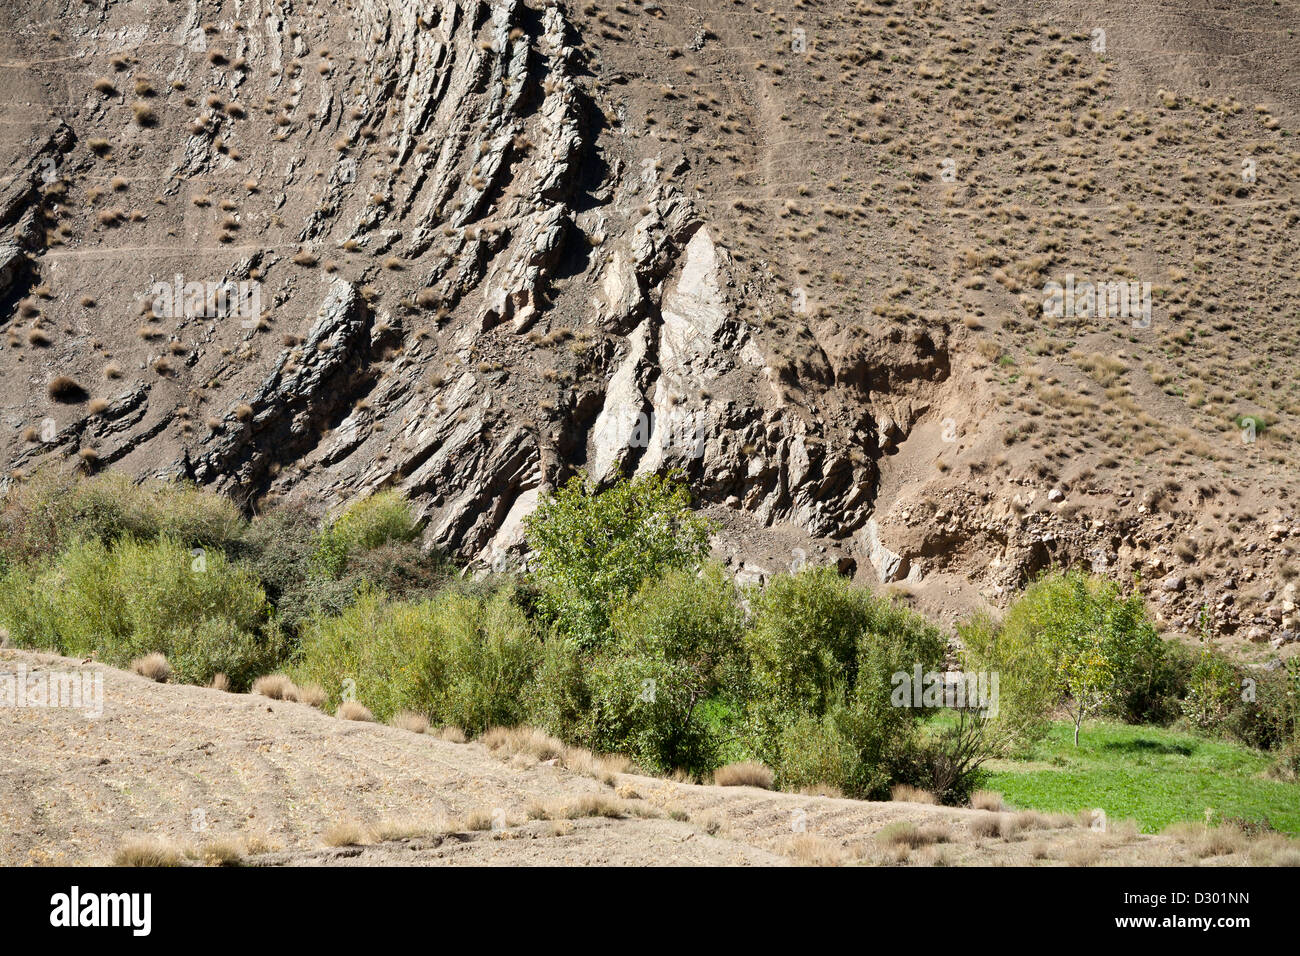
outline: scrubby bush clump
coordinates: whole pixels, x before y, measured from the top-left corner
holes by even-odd
[[[416,537],[415,522],[406,503],[387,491],[354,505],[335,522],[322,528],[319,522],[301,506],[291,504],[274,507],[251,523],[241,538],[236,556],[256,572],[276,609],[277,618],[288,635],[297,635],[308,619],[318,613],[337,614],[347,608],[361,589],[370,585],[393,597],[427,596],[446,583],[450,575],[442,556],[424,551]]]
[[[95,653],[105,662],[123,664],[144,654],[164,653],[177,682],[209,684],[219,673],[232,690],[245,690],[256,676],[274,669],[292,655],[301,626],[315,614],[339,614],[362,587],[379,587],[396,597],[428,593],[448,579],[444,561],[421,550],[408,504],[394,492],[383,492],[357,504],[325,527],[300,507],[278,506],[250,522],[230,500],[187,484],[154,480],[137,483],[111,471],[88,479],[46,470],[11,486],[0,504],[0,623],[17,645],[50,648],[72,655]]]
[[[579,733],[585,744],[598,751],[624,753],[651,771],[682,769],[701,775],[716,768],[727,728],[712,716],[718,705],[739,705],[745,665],[743,650],[744,617],[734,583],[719,567],[711,566],[698,575],[677,569],[650,581],[613,612],[613,637],[586,664],[591,706]]]
[[[350,556],[370,551],[390,543],[408,543],[417,536],[419,528],[411,513],[410,506],[400,492],[390,489],[376,493],[352,505],[319,533],[313,556],[314,561],[324,575],[339,577],[345,569]]]
[[[454,725],[476,735],[492,725],[512,725],[525,719],[525,692],[542,653],[541,641],[507,589],[485,597],[452,589],[421,601],[393,600],[367,585],[350,607],[336,615],[319,612],[305,628],[298,662],[290,673],[296,683],[314,682],[326,689],[329,710],[353,697],[362,702],[383,722],[403,711],[422,714],[435,724]]]
[[[301,507],[277,506],[249,521],[228,501],[189,486],[42,475],[11,487],[0,507],[0,623],[13,643],[126,666],[133,661],[166,660],[167,680],[279,695],[349,719],[390,721],[409,729],[456,728],[471,736],[530,723],[529,733],[633,760],[643,770],[884,799],[899,785],[923,791],[946,803],[964,802],[979,783],[985,761],[1021,750],[1041,736],[1054,709],[1070,709],[1078,729],[1087,715],[1104,713],[1131,721],[1180,721],[1281,752],[1277,772],[1294,777],[1299,768],[1300,665],[1274,672],[1250,672],[1205,644],[1198,655],[1161,642],[1138,596],[1078,572],[1048,572],[998,619],[977,616],[958,627],[959,657],[936,627],[909,610],[855,586],[829,568],[809,568],[743,591],[722,568],[707,562],[710,530],[676,477],[641,477],[598,492],[581,476],[541,502],[526,526],[535,572],[469,583],[420,545],[420,525],[399,493],[385,490],[353,505],[324,525]],[[997,713],[896,700],[898,678],[955,668],[999,677]]]
[[[752,669],[749,724],[758,754],[776,771],[779,783],[793,789],[827,783],[849,795],[881,797],[915,764],[922,712],[919,708],[893,706],[893,674],[941,671],[946,643],[939,631],[915,614],[854,586],[827,567],[774,578],[764,591],[753,596],[754,618],[747,639]]]
[[[1212,645],[1209,634],[1203,629],[1200,649],[1186,654],[1186,675],[1181,701],[1181,722],[1199,731],[1231,738],[1260,749],[1279,749],[1279,769],[1283,776],[1294,778],[1297,765],[1294,754],[1300,753],[1300,659],[1293,658],[1277,670],[1256,670],[1231,659]]]
[[[236,688],[244,688],[258,672],[274,663],[281,653],[279,634],[269,620],[267,598],[253,575],[215,551],[200,558],[176,540],[166,537],[150,542],[125,537],[110,546],[98,540],[77,541],[54,560],[41,565],[12,567],[0,580],[0,620],[17,646],[55,649],[66,656],[91,656],[119,667],[153,652],[165,655],[178,682],[207,683],[222,671]]]
[[[154,539],[164,536],[189,547],[226,549],[238,540],[246,524],[233,502],[186,484],[153,480],[137,483],[120,474],[110,471],[85,480],[45,469],[26,481],[15,483],[5,495],[0,512],[0,560],[6,565],[53,556],[81,538],[108,544],[120,538]]]

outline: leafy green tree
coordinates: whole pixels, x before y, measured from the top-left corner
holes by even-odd
[[[1048,726],[1048,717],[1057,700],[1051,661],[1046,645],[1036,639],[1034,630],[1027,626],[1032,616],[1018,602],[1013,604],[1003,622],[999,623],[986,614],[977,614],[957,626],[957,634],[963,648],[963,668],[970,673],[999,674],[998,716],[983,720],[985,732],[999,741],[1000,756],[1027,751],[1033,743],[1044,735]]]
[[[646,580],[673,569],[694,570],[708,554],[710,525],[691,510],[689,494],[678,472],[664,477],[649,474],[630,481],[622,479],[603,492],[594,488],[584,475],[577,476],[553,494],[544,497],[526,523],[528,542],[536,554],[536,576],[540,585],[538,609],[559,633],[588,649],[607,640],[611,632],[610,618],[615,608],[635,592]]]
[[[1104,635],[1095,630],[1063,634],[1055,648],[1057,680],[1066,693],[1066,706],[1074,722],[1074,746],[1078,746],[1081,723],[1084,718],[1098,712],[1107,701],[1109,691],[1115,680],[1116,667],[1108,654]]]
[[[596,654],[590,668],[592,730],[589,741],[596,749],[626,753],[647,769],[662,771],[681,769],[700,774],[714,768],[726,729],[706,711],[709,701],[733,695],[742,680],[744,617],[733,580],[714,564],[698,574],[678,569],[647,583],[614,613],[612,640]]]
[[[1108,707],[1123,712],[1125,701],[1132,699],[1149,676],[1149,670],[1164,659],[1164,645],[1147,616],[1141,596],[1135,592],[1124,596],[1116,585],[1075,570],[1046,574],[1034,583],[1010,609],[1003,623],[1002,638],[1026,670],[1017,680],[1039,681],[1045,664],[1051,694],[1045,701],[1048,705],[1065,704],[1074,722],[1076,746],[1083,719]]]
[[[938,630],[915,614],[853,586],[831,568],[819,568],[773,578],[765,590],[752,594],[753,620],[746,641],[750,656],[749,720],[754,749],[775,769],[783,787],[829,783],[854,796],[882,796],[899,773],[914,761],[918,725],[924,715],[919,708],[894,706],[891,696],[894,674],[941,670],[946,642]]]

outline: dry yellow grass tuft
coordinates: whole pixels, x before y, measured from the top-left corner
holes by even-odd
[[[490,728],[480,736],[479,741],[490,750],[505,756],[524,754],[535,758],[539,761],[558,760],[566,755],[567,747],[559,740],[536,728],[524,726],[507,728],[499,727]]]
[[[1096,865],[1101,860],[1101,851],[1095,842],[1085,840],[1074,844],[1065,851],[1063,858],[1067,865],[1074,867],[1087,867]]]
[[[810,834],[801,834],[790,839],[784,847],[784,853],[798,865],[815,866],[838,866],[847,862],[849,857],[844,848],[823,838]]]
[[[123,867],[173,867],[183,865],[183,853],[170,843],[160,838],[142,837],[134,837],[125,842],[117,851],[113,858],[113,865]]]
[[[762,763],[752,762],[731,763],[718,768],[714,773],[714,783],[718,786],[749,786],[770,790],[774,783],[774,773]]]
[[[1002,794],[994,791],[984,790],[977,790],[972,794],[970,804],[972,808],[991,811],[1001,811],[1004,805]]]
[[[410,711],[400,711],[393,716],[390,723],[393,727],[419,734],[423,734],[428,732],[430,725],[428,718],[421,714]]]
[[[375,840],[379,842],[428,838],[447,832],[450,828],[447,820],[443,819],[433,822],[426,822],[411,818],[395,818],[381,821],[372,828],[371,834]]]
[[[891,788],[891,800],[898,802],[907,802],[937,805],[938,801],[934,793],[906,784],[897,784]]]
[[[952,834],[948,827],[940,824],[930,824],[920,827],[909,821],[899,821],[885,827],[876,834],[876,839],[887,846],[905,846],[914,849],[938,843],[945,843],[951,840]]]
[[[327,698],[326,691],[318,684],[310,683],[297,687],[297,701],[318,708],[322,707]]]
[[[1010,839],[1020,830],[1015,815],[1007,813],[1001,813],[987,812],[970,819],[968,825],[971,833],[977,837],[984,838],[998,837],[1005,840]]]
[[[346,821],[334,824],[322,834],[325,845],[332,847],[339,847],[359,845],[366,843],[368,839],[368,834],[364,828],[355,822]]]
[[[291,680],[284,674],[270,674],[257,678],[252,685],[251,693],[264,696],[274,700],[293,701],[298,701],[298,690]]]
[[[335,715],[338,719],[366,722],[375,722],[374,715],[363,705],[356,701],[344,701],[338,708]]]
[[[167,681],[171,673],[171,668],[163,654],[155,652],[136,659],[131,662],[130,668],[134,673],[160,683]]]
[[[224,837],[215,839],[203,845],[199,850],[198,857],[205,864],[211,866],[237,866],[242,864],[246,853],[245,843],[234,837]]]

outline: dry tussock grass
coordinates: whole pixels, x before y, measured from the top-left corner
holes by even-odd
[[[418,734],[428,733],[430,722],[426,716],[410,711],[400,711],[391,718],[390,723],[393,727]]]
[[[492,751],[508,757],[523,753],[533,757],[539,761],[558,760],[564,756],[568,748],[560,741],[536,728],[521,726],[508,728],[498,727],[491,728],[481,735],[479,742]]]
[[[1075,867],[1088,867],[1097,865],[1101,858],[1101,851],[1095,842],[1086,840],[1081,842],[1077,842],[1068,847],[1063,856],[1063,860],[1067,865]]]
[[[430,822],[409,818],[393,818],[380,821],[371,828],[371,834],[377,842],[429,838],[446,832],[450,829],[448,820],[442,819]]]
[[[478,832],[492,830],[494,823],[494,812],[486,810],[475,810],[468,814],[461,822],[461,826],[468,831]],[[509,825],[508,819],[505,825]]]
[[[297,701],[321,709],[327,698],[327,694],[319,684],[311,683],[297,687]]]
[[[898,821],[877,832],[876,839],[885,846],[905,846],[915,849],[939,843],[951,842],[952,834],[947,826],[940,824],[928,824],[920,827],[909,821]]]
[[[784,854],[793,860],[797,865],[814,866],[838,866],[848,862],[849,857],[844,848],[823,838],[810,834],[801,834],[789,839],[784,848]]]
[[[999,813],[987,812],[971,819],[968,824],[971,833],[975,836],[981,838],[999,838],[1005,840],[1010,840],[1019,832],[1020,828],[1016,815],[1005,813]]]
[[[173,867],[183,865],[183,853],[169,842],[157,837],[135,837],[126,841],[115,853],[113,860],[114,866],[131,867]]]
[[[891,789],[891,800],[897,802],[907,802],[937,805],[939,801],[934,794],[925,790],[905,784],[896,784]]]
[[[774,773],[760,762],[750,762],[731,763],[718,768],[714,773],[714,783],[718,786],[749,786],[767,790],[772,789],[774,782]]]
[[[203,864],[211,866],[238,866],[243,863],[246,853],[246,847],[243,841],[235,837],[220,837],[210,841],[202,846],[198,852],[198,858]]]
[[[629,815],[624,802],[598,794],[592,794],[573,800],[556,800],[530,803],[527,812],[530,819],[541,820],[566,819],[570,820],[588,817],[602,817],[610,819],[623,819]]]
[[[620,755],[599,755],[580,747],[571,747],[537,728],[525,726],[507,728],[499,727],[491,728],[478,738],[481,743],[500,757],[516,762],[515,758],[542,763],[552,762],[576,773],[592,777],[612,786],[616,784],[618,774],[627,773],[632,766],[630,760]]]
[[[171,668],[163,654],[155,652],[133,660],[130,665],[131,671],[150,680],[157,682],[166,682],[171,675]]]
[[[361,825],[350,821],[342,821],[334,824],[324,832],[323,837],[326,846],[339,847],[361,845],[368,842],[368,833]]]
[[[293,701],[298,700],[298,690],[288,676],[283,674],[271,674],[258,677],[254,682],[251,689],[251,694],[262,695],[274,700]]]
[[[1185,821],[1172,824],[1163,830],[1162,834],[1176,839],[1194,856],[1200,859],[1229,856],[1245,856],[1251,865],[1268,866],[1300,866],[1300,841],[1281,833],[1267,832],[1252,834],[1231,823],[1210,827],[1202,823]]]
[[[337,708],[335,716],[339,719],[366,722],[375,722],[374,715],[363,705],[357,701],[345,701]]]

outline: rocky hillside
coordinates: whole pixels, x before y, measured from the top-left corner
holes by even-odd
[[[1212,0],[1045,3],[1022,0],[799,0],[793,3],[498,0],[16,0],[0,43],[4,83],[0,196],[0,413],[10,482],[45,464],[181,476],[222,489],[253,510],[278,497],[329,510],[385,486],[406,490],[427,520],[425,541],[483,566],[523,561],[521,522],[542,492],[584,468],[597,479],[681,467],[720,528],[716,549],[746,578],[829,561],[948,616],[1002,602],[1035,571],[1059,561],[1142,582],[1169,628],[1190,633],[1203,606],[1224,639],[1259,657],[1296,649],[1299,517],[1294,506],[1300,240],[1300,62],[1294,54],[1300,7],[1292,0],[1246,9]],[[1100,308],[1071,294],[1085,280],[1104,286]]]

